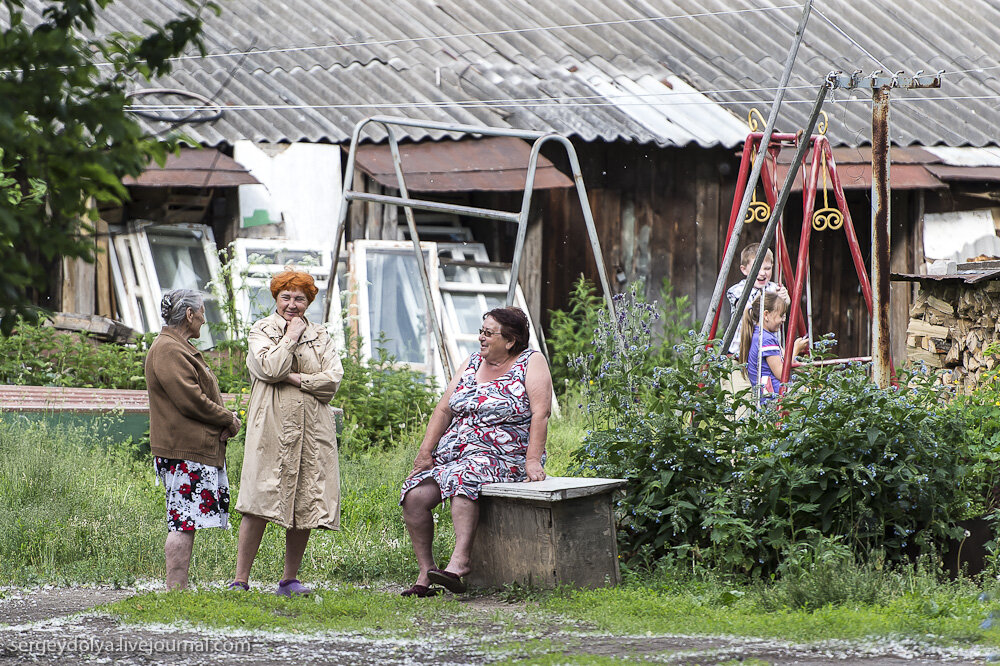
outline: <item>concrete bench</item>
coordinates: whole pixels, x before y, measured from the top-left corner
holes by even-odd
[[[549,477],[543,481],[535,482],[488,484],[483,486],[480,495],[480,519],[472,551],[472,571],[466,578],[473,587],[500,587],[511,583],[540,588],[551,588],[564,584],[592,588],[619,584],[620,576],[612,500],[614,491],[626,485],[623,479]]]

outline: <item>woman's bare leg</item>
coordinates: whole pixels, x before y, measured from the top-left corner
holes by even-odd
[[[456,545],[446,570],[464,577],[471,569],[471,551],[474,538],[479,519],[479,503],[463,496],[457,495],[451,498],[451,512],[456,538]]]
[[[284,570],[282,580],[286,580],[297,579],[299,570],[310,534],[311,530],[307,529],[286,529],[286,540]]]
[[[166,565],[166,590],[181,589],[186,589],[188,585],[189,569],[195,533],[194,531],[170,531],[167,536],[164,549]]]
[[[427,479],[409,491],[405,496],[402,503],[404,519],[419,568],[419,574],[415,584],[429,585],[430,581],[426,575],[429,570],[436,567],[432,552],[434,528],[432,509],[441,503],[439,486],[431,479]]]
[[[237,561],[235,581],[248,583],[250,572],[259,548],[266,525],[266,521],[262,518],[250,515],[243,515],[239,529]]]

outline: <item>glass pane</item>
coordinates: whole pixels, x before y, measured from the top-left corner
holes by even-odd
[[[366,263],[368,287],[368,313],[372,338],[372,349],[383,347],[400,361],[421,364],[430,364],[429,343],[431,335],[428,330],[427,318],[416,258],[411,251],[379,251],[367,250]]]
[[[159,330],[159,321],[156,322],[157,326],[155,328],[151,326],[147,319],[144,299],[140,296],[136,295],[136,301],[138,306],[138,310],[141,322],[142,331],[150,332]]]
[[[198,347],[207,349],[213,347],[217,342],[225,339],[225,330],[221,310],[214,299],[204,298],[206,323],[201,330],[201,335],[198,339],[201,343]]]
[[[260,285],[249,286],[247,290],[250,306],[249,321],[254,322],[269,315],[275,309],[275,302],[270,292],[269,286],[265,283]]]
[[[458,340],[457,345],[462,358],[457,360],[460,362],[471,353],[480,351],[480,343],[476,340]]]
[[[165,292],[174,289],[182,288],[204,290],[212,277],[201,242],[190,236],[186,238],[172,234],[162,234],[149,230],[147,234],[157,276],[161,290]]]
[[[488,311],[505,306],[505,295],[493,294],[485,295],[486,305],[485,311]]]
[[[485,311],[482,310],[482,303],[478,294],[451,294],[451,300],[455,313],[458,326],[458,333],[472,334],[479,330],[482,323],[482,317]]]
[[[440,279],[447,282],[470,282],[474,281],[474,277],[472,271],[476,269],[464,266],[446,265],[442,265],[439,270]]]
[[[323,252],[319,250],[294,250],[282,248],[247,248],[249,264],[263,264],[292,265],[304,267],[317,267],[322,265]]]
[[[509,274],[506,270],[491,268],[481,268],[479,271],[479,277],[481,282],[485,284],[507,284],[509,279]]]
[[[323,311],[326,294],[326,288],[319,285],[318,284],[319,290],[314,300],[307,309],[306,314],[307,319],[311,322],[320,323],[323,321]]]

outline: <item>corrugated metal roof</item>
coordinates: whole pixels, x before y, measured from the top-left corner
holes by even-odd
[[[976,284],[982,282],[994,281],[1000,279],[1000,269],[992,270],[961,270],[953,273],[939,274],[913,274],[891,273],[890,278],[897,281],[917,282],[921,283],[928,282],[962,282],[968,284]]]
[[[178,61],[173,74],[154,84],[191,90],[230,107],[219,121],[185,127],[187,134],[209,146],[244,138],[259,141],[346,141],[356,120],[375,114],[554,131],[588,140],[621,140],[662,145],[736,146],[745,132],[742,120],[753,107],[767,114],[802,9],[780,0],[491,0],[368,0],[362,3],[242,0],[222,3],[222,16],[206,18],[206,49],[213,54],[282,49],[245,56]],[[896,145],[997,146],[1000,86],[1000,6],[992,0],[816,0],[777,127],[791,132],[803,125],[820,82],[830,70],[946,70],[943,89],[893,92],[891,139]],[[853,147],[867,142],[870,131],[870,93],[838,90],[829,99],[832,144]],[[183,0],[116,0],[106,12],[100,30],[142,31],[145,19],[161,24],[186,7]],[[441,133],[414,130],[410,139],[441,138]],[[246,104],[294,108],[236,110]],[[366,138],[383,139],[374,127]],[[36,14],[43,0],[29,1]]]

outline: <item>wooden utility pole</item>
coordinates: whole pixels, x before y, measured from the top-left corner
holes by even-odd
[[[940,88],[943,70],[934,75],[923,75],[921,69],[912,76],[903,76],[902,70],[891,75],[878,70],[867,76],[862,76],[860,69],[849,75],[839,74],[831,78],[832,88],[856,89],[866,88],[872,91],[872,144],[871,237],[872,335],[871,341],[873,378],[880,388],[887,388],[891,380],[890,309],[889,297],[890,243],[890,198],[891,194],[889,117],[890,103],[890,91],[894,88],[912,89],[925,88]]]

